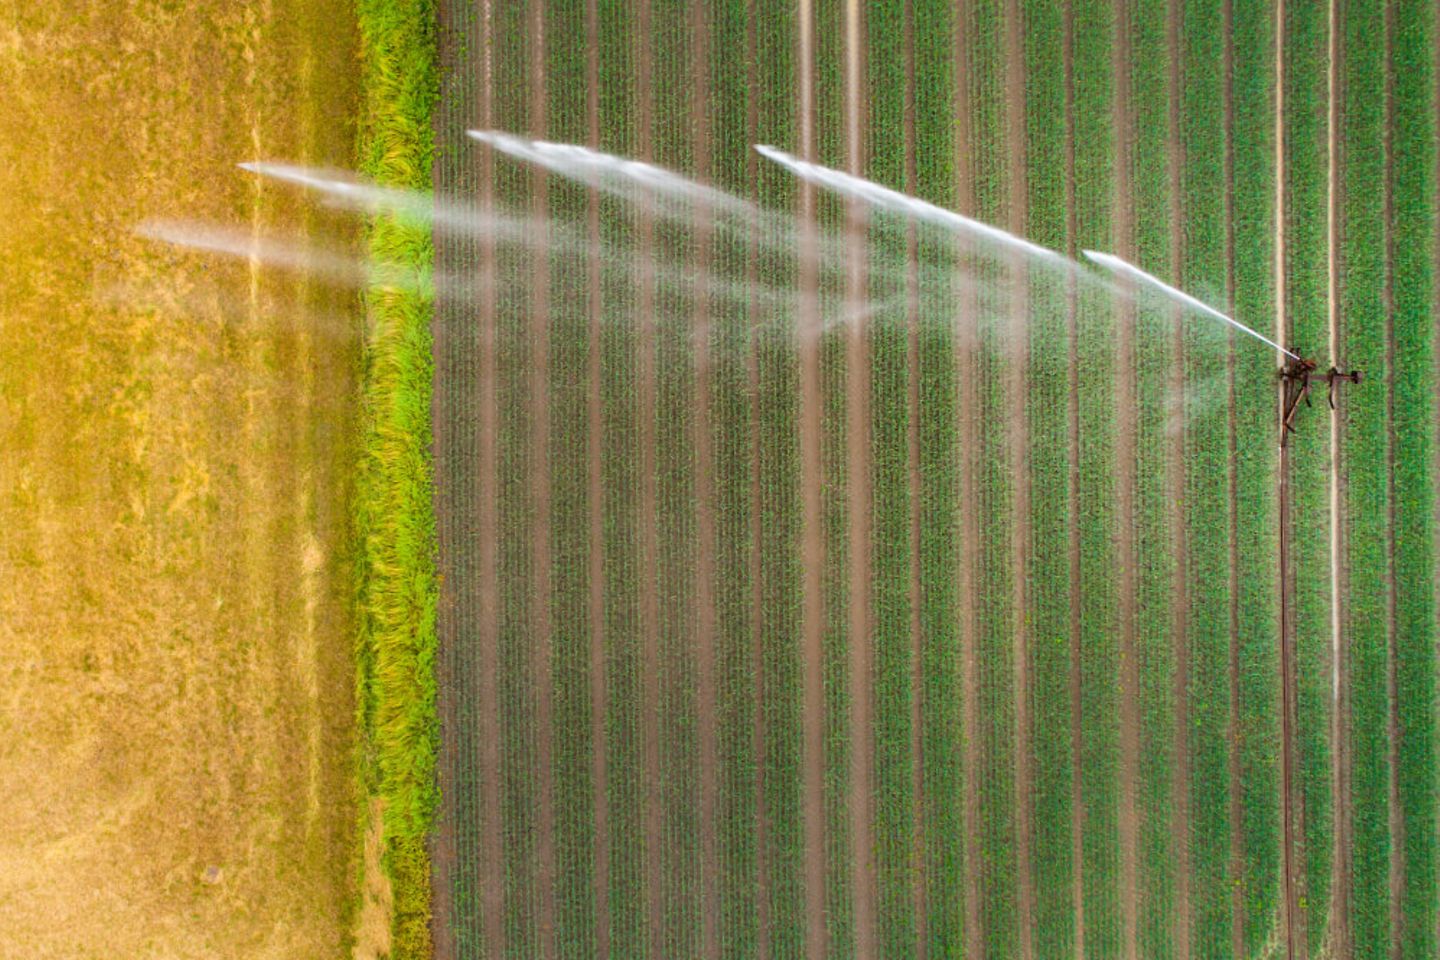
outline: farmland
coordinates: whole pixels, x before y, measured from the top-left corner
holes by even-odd
[[[467,956],[1431,957],[1437,945],[1436,568],[1436,23],[1432,4],[1354,0],[1330,6],[1276,0],[908,0],[904,3],[639,0],[438,0],[432,175],[436,196],[528,218],[527,241],[436,231],[435,274],[479,280],[438,287],[432,326],[439,754],[431,944],[415,931],[429,907],[417,902],[401,953]],[[1050,267],[825,191],[751,151],[759,143],[913,194],[1077,257],[1085,248],[1115,252],[1319,362],[1366,373],[1329,411],[1322,381],[1283,451],[1274,350],[1129,287]],[[473,127],[587,146],[678,171],[764,209],[763,215],[550,174],[466,137]],[[422,437],[423,416],[385,435]]]
[[[330,167],[353,163],[357,81],[343,54],[356,48],[354,11],[342,0],[117,4],[87,0],[59,5],[0,2],[0,525],[0,817],[1,956],[331,957],[349,949],[360,844],[355,776],[351,518],[360,340],[354,293],[301,275],[164,247],[134,233],[147,218],[186,218],[348,250],[355,244],[354,223],[247,177],[234,164],[266,153]]]

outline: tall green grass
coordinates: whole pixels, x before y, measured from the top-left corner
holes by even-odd
[[[361,741],[360,774],[367,794],[384,800],[384,867],[393,889],[392,957],[417,958],[430,956],[430,869],[426,841],[437,799],[435,765],[438,740],[435,681],[436,556],[430,453],[431,348],[429,299],[378,280],[365,293],[370,332],[365,351],[363,454],[355,508],[360,551],[358,568],[357,707]],[[364,94],[359,146],[360,172],[386,185],[424,190],[430,188],[432,141],[430,121],[436,94],[434,11],[432,0],[357,0]],[[427,231],[379,216],[369,225],[369,256],[378,264],[427,277],[434,250]]]

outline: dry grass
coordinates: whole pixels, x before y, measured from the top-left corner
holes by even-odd
[[[356,865],[348,491],[359,364],[352,294],[153,246],[129,233],[145,217],[191,217],[352,242],[343,224],[326,221],[289,194],[248,181],[232,164],[258,155],[346,165],[353,153],[353,14],[347,0],[205,0],[184,5],[86,0],[52,5],[0,0],[0,340],[0,707],[0,913],[6,917],[0,956],[324,957],[346,951]]]

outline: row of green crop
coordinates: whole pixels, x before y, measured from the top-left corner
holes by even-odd
[[[1179,491],[1173,488],[1174,424],[1169,420],[1176,381],[1175,325],[1182,321],[1178,312],[1167,306],[1150,307],[1142,300],[1133,317],[1134,371],[1121,370],[1119,376],[1134,378],[1135,425],[1134,498],[1135,619],[1133,629],[1139,721],[1136,799],[1139,816],[1137,858],[1137,949],[1142,956],[1166,957],[1174,954],[1177,870],[1185,865],[1175,834],[1177,812],[1174,803],[1176,699],[1174,695],[1176,667],[1174,617],[1176,563],[1180,562],[1172,505]],[[1180,226],[1172,222],[1170,170],[1177,158],[1169,156],[1171,94],[1168,3],[1163,0],[1135,0],[1129,14],[1129,100],[1133,138],[1123,162],[1131,164],[1133,219],[1131,241],[1138,265],[1156,275],[1174,278],[1171,233]]]
[[[1240,876],[1234,879],[1239,889],[1243,949],[1250,955],[1284,931],[1277,931],[1281,910],[1280,835],[1280,703],[1278,647],[1277,486],[1275,356],[1252,342],[1236,340],[1234,350],[1235,392],[1235,454],[1233,462],[1236,584],[1238,688],[1236,745],[1240,770]],[[1246,2],[1233,4],[1231,100],[1233,279],[1234,316],[1263,333],[1275,334],[1274,220],[1275,216],[1274,17],[1270,3]]]
[[[920,684],[913,692],[920,705],[920,813],[918,823],[923,845],[917,865],[922,878],[924,944],[929,956],[958,955],[964,946],[964,862],[962,683],[960,652],[960,600],[955,572],[959,569],[959,470],[954,279],[942,272],[919,282],[917,363],[912,373],[919,402],[918,419],[919,577]],[[953,92],[956,84],[952,59],[957,28],[952,5],[942,0],[922,0],[912,5],[914,48],[915,192],[926,199],[952,209],[956,193]],[[953,263],[953,246],[946,240],[922,235],[917,240],[917,259],[921,264]]]
[[[1074,723],[1070,689],[1072,646],[1071,602],[1070,536],[1075,519],[1071,511],[1068,286],[1062,279],[1036,271],[1028,279],[1028,329],[1024,398],[1011,397],[1010,404],[1024,403],[1028,427],[1029,515],[1027,621],[1030,678],[1033,821],[1032,868],[1035,892],[1034,941],[1037,956],[1069,955],[1074,949],[1077,904],[1074,895]],[[1068,240],[1066,124],[1055,120],[1066,115],[1066,80],[1064,68],[1065,20],[1061,6],[1032,0],[1023,5],[1021,24],[1024,39],[1026,164],[1026,235],[1053,249],[1065,250]]]
[[[1294,838],[1301,916],[1294,926],[1301,951],[1320,948],[1330,919],[1330,865],[1334,829],[1331,773],[1332,677],[1330,598],[1328,427],[1324,417],[1306,412],[1303,429],[1289,439],[1289,547],[1291,640],[1294,646],[1296,685],[1294,744],[1298,780],[1292,789],[1303,813],[1303,834]],[[1289,344],[1304,356],[1323,359],[1328,355],[1327,202],[1328,12],[1320,5],[1299,4],[1286,6],[1284,79],[1285,123],[1285,308]]]
[[[1231,644],[1230,493],[1225,464],[1230,462],[1228,336],[1219,326],[1189,319],[1184,337],[1186,477],[1182,500],[1185,508],[1188,675],[1186,712],[1190,727],[1185,740],[1190,783],[1189,822],[1190,908],[1192,955],[1223,955],[1232,941],[1230,781],[1230,656]],[[1182,287],[1210,303],[1225,306],[1227,294],[1225,84],[1226,25],[1221,0],[1186,0],[1181,13],[1180,117],[1181,187],[1184,242],[1178,272]]]
[[[435,699],[435,530],[429,461],[431,368],[428,297],[379,282],[365,293],[370,334],[365,349],[362,459],[355,506],[359,550],[357,564],[360,625],[356,644],[359,774],[365,797],[383,801],[383,867],[393,891],[391,952],[398,959],[430,956],[430,862],[426,843],[435,805],[436,710]],[[436,77],[432,3],[427,0],[358,0],[356,11],[360,34],[363,99],[358,150],[361,173],[395,188],[425,189],[430,186],[431,120]],[[422,276],[428,275],[434,253],[427,231],[380,216],[369,225],[368,244],[371,261]]]
[[[1396,4],[1390,11],[1388,57],[1393,94],[1388,123],[1392,138],[1389,188],[1392,206],[1389,271],[1392,278],[1391,377],[1392,486],[1393,518],[1391,525],[1395,598],[1394,691],[1398,741],[1392,744],[1402,836],[1398,840],[1403,861],[1403,881],[1399,896],[1400,929],[1398,946],[1401,956],[1428,956],[1440,949],[1436,919],[1440,914],[1440,881],[1437,862],[1436,709],[1434,496],[1435,492],[1435,261],[1432,252],[1436,234],[1436,15],[1433,5],[1411,2]]]
[[[1377,389],[1349,396],[1342,436],[1345,489],[1347,585],[1346,678],[1350,701],[1349,732],[1352,831],[1350,925],[1356,957],[1386,956],[1390,938],[1388,882],[1391,856],[1388,745],[1388,658],[1387,457],[1385,395],[1388,378],[1386,359],[1385,258],[1385,37],[1383,6],[1377,3],[1346,4],[1342,44],[1343,99],[1341,119],[1343,209],[1340,215],[1342,274],[1340,283],[1344,362],[1373,373]]]
[[[876,301],[896,297],[898,305],[869,317],[865,337],[869,353],[869,447],[872,524],[870,546],[872,654],[873,778],[874,855],[876,866],[876,948],[887,957],[911,952],[914,946],[914,816],[912,736],[911,609],[911,497],[909,434],[911,417],[919,414],[909,408],[909,348],[911,311],[907,289],[908,237],[882,223],[870,231],[868,294]],[[867,175],[879,182],[901,186],[905,184],[907,59],[903,17],[868,17],[865,33],[865,82],[868,86],[865,147]]]
[[[1081,696],[1080,801],[1083,807],[1082,884],[1085,948],[1096,956],[1119,956],[1122,947],[1118,807],[1119,744],[1118,721],[1120,702],[1117,686],[1120,669],[1116,576],[1119,560],[1112,537],[1118,519],[1115,509],[1115,329],[1106,294],[1084,285],[1079,291],[1075,324],[1079,449],[1078,532],[1081,564],[1077,588],[1080,594]],[[1113,114],[1114,79],[1111,60],[1116,28],[1112,3],[1086,0],[1072,5],[1074,185],[1077,229],[1075,248],[1115,249],[1113,210],[1116,152]]]

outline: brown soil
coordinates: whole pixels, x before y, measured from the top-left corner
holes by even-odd
[[[1351,949],[1349,923],[1352,812],[1350,802],[1349,746],[1347,718],[1349,712],[1347,654],[1342,641],[1343,604],[1345,575],[1341,517],[1343,474],[1340,469],[1341,422],[1338,411],[1329,412],[1331,473],[1330,478],[1331,651],[1335,671],[1332,708],[1334,827],[1334,847],[1332,853],[1332,882],[1328,937],[1335,956],[1348,956]],[[1330,0],[1328,7],[1329,39],[1327,151],[1327,318],[1330,357],[1337,357],[1339,340],[1339,242],[1336,217],[1341,203],[1341,186],[1337,175],[1339,108],[1342,97],[1341,75],[1338,69],[1342,41],[1338,18],[1338,0]]]
[[[383,800],[377,797],[370,800],[366,813],[362,854],[362,868],[363,884],[360,894],[360,901],[353,929],[354,943],[352,950],[353,960],[382,960],[390,955],[393,894],[389,877],[383,868]]]
[[[963,766],[964,770],[962,821],[964,829],[965,956],[980,957],[984,950],[981,902],[982,869],[979,838],[981,823],[979,770],[980,760],[979,667],[977,645],[979,630],[979,572],[980,568],[977,463],[979,425],[976,418],[979,345],[974,319],[978,313],[976,287],[965,283],[958,294],[956,375],[959,385],[959,442],[961,550],[957,573],[959,602],[961,606],[960,639],[962,665],[962,722],[964,734]],[[975,13],[963,2],[957,12],[962,26],[956,33],[954,60],[956,83],[956,192],[960,212],[973,215],[975,204],[973,145],[968,44],[964,38]],[[956,245],[963,256],[964,241]]]
[[[849,328],[847,356],[847,448],[849,579],[849,622],[851,717],[851,770],[852,882],[857,956],[876,956],[877,895],[874,855],[873,715],[871,578],[870,367],[868,335],[864,321],[856,319]],[[847,168],[852,175],[864,176],[864,125],[863,24],[859,0],[847,0],[845,11],[845,120]],[[858,319],[867,295],[867,250],[864,210],[853,203],[848,210],[847,314]]]
[[[798,339],[801,391],[800,431],[802,488],[803,639],[802,643],[803,683],[805,894],[807,921],[806,956],[821,959],[827,952],[825,918],[824,769],[823,585],[824,547],[822,520],[822,408],[815,192],[809,183],[801,185],[802,246],[799,273],[800,310]],[[809,0],[801,0],[800,44],[801,78],[800,105],[801,150],[806,159],[815,159],[814,9]]]
[[[555,871],[553,790],[552,627],[550,608],[551,597],[549,423],[549,282],[548,257],[532,257],[530,330],[532,350],[529,388],[532,407],[530,450],[533,526],[531,532],[533,578],[529,615],[533,632],[532,669],[534,674],[537,808],[536,814],[536,926],[541,958],[555,955]],[[535,5],[529,29],[532,135],[543,139],[546,129],[545,37],[543,5]],[[547,222],[547,176],[538,166],[531,175],[531,212],[537,225]]]
[[[1082,714],[1082,646],[1081,548],[1079,519],[1080,459],[1078,325],[1078,293],[1076,281],[1072,277],[1067,283],[1068,481],[1070,615],[1070,679],[1069,686],[1072,738],[1072,783],[1071,798],[1072,820],[1072,893],[1075,915],[1074,957],[1081,960],[1085,957],[1085,937],[1083,832],[1084,822],[1082,753],[1083,747]],[[1077,252],[1078,236],[1075,160],[1074,20],[1072,5],[1065,4],[1063,49],[1066,129],[1066,182],[1065,186],[1067,253],[1073,260]]]
[[[1005,364],[1008,456],[1014,484],[1014,522],[1012,528],[1012,657],[1014,681],[1014,749],[1018,947],[1020,960],[1032,960],[1035,954],[1035,882],[1033,864],[1034,801],[1029,642],[1028,579],[1031,537],[1028,410],[1026,402],[1029,326],[1028,273],[1019,257],[1011,265],[1010,326],[1010,350]],[[1028,213],[1025,104],[1026,86],[1020,0],[1007,0],[1005,33],[1007,61],[1006,116],[1009,181],[1009,229],[1018,236],[1025,236]]]
[[[754,802],[756,814],[756,853],[757,931],[756,954],[758,960],[769,960],[771,954],[769,843],[769,818],[765,803],[766,783],[764,649],[764,595],[761,558],[762,524],[761,451],[759,429],[761,423],[759,339],[752,333],[747,369],[751,430],[750,549],[748,561],[751,590],[751,633],[753,645],[754,707],[753,750],[755,758]],[[758,143],[759,115],[758,35],[754,0],[747,0],[746,75],[747,93],[746,142]],[[746,257],[746,278],[748,290],[756,291],[759,281],[759,222],[753,222]],[[759,156],[749,150],[746,163],[747,182],[752,186],[752,201],[757,200]],[[752,294],[749,308],[752,330],[756,330],[757,306]],[[802,82],[802,98],[808,86]]]
[[[661,786],[659,694],[660,686],[657,509],[658,500],[655,443],[656,376],[654,222],[644,209],[638,216],[636,278],[638,293],[636,312],[638,366],[636,400],[639,456],[640,622],[642,657],[642,727],[644,772],[645,896],[652,956],[662,956],[664,939],[663,804]],[[648,161],[653,155],[654,100],[650,38],[651,10],[650,0],[640,0],[637,7],[636,37],[637,158]]]
[[[1281,723],[1282,908],[1282,918],[1287,956],[1294,958],[1297,910],[1295,850],[1295,751],[1294,747],[1295,683],[1294,662],[1295,636],[1291,593],[1293,532],[1291,526],[1289,477],[1290,471],[1288,446],[1280,449],[1278,481],[1279,519],[1279,603],[1280,607]],[[1274,262],[1277,341],[1284,344],[1288,341],[1285,258],[1285,144],[1283,118],[1284,114],[1284,0],[1279,0],[1276,13],[1275,74],[1275,165],[1276,173]],[[1283,417],[1284,389],[1281,383],[1277,388],[1277,425]]]
[[[1124,960],[1136,960],[1138,945],[1138,831],[1137,789],[1139,748],[1139,671],[1135,639],[1136,591],[1136,550],[1134,524],[1137,418],[1135,398],[1135,308],[1127,303],[1117,310],[1116,396],[1117,426],[1116,455],[1116,538],[1118,557],[1119,625],[1121,666],[1119,824],[1121,882],[1122,947]],[[1134,223],[1132,175],[1135,135],[1128,70],[1130,61],[1130,5],[1120,3],[1114,59],[1116,84],[1117,177],[1115,227],[1119,256],[1134,261]]]
[[[1237,450],[1236,390],[1234,336],[1232,332],[1227,357],[1227,444],[1227,529],[1229,612],[1229,724],[1227,730],[1229,789],[1231,909],[1232,915],[1232,955],[1244,955],[1244,933],[1243,846],[1239,706],[1240,684],[1239,641],[1238,504],[1236,462]],[[1228,307],[1234,309],[1236,248],[1234,225],[1234,203],[1233,0],[1223,0],[1223,17],[1225,37],[1224,66],[1225,191],[1224,196],[1226,243],[1226,284]]]
[[[907,325],[908,417],[907,448],[910,519],[910,581],[909,585],[911,660],[911,733],[912,781],[912,904],[915,922],[915,952],[918,960],[925,960],[928,950],[926,827],[922,725],[924,709],[921,552],[922,492],[920,469],[920,386],[918,245],[915,225],[910,225],[907,238]],[[904,126],[906,192],[918,195],[915,107],[915,28],[913,2],[905,2],[903,42],[906,84]]]
[[[354,141],[345,126],[356,110],[353,8],[335,0],[196,2],[177,10],[78,0],[58,15],[52,5],[0,2],[0,142],[16,146],[0,173],[0,371],[0,634],[6,665],[0,715],[7,737],[0,807],[0,902],[5,903],[5,948],[19,956],[328,956],[343,952],[360,844],[352,762],[354,665],[350,654],[349,489],[358,349],[352,292],[327,291],[241,263],[160,247],[131,233],[147,217],[195,218],[355,249],[355,228],[235,171],[234,164],[260,154],[327,166],[350,163]]]
[[[608,708],[604,590],[604,532],[602,368],[601,364],[602,280],[599,190],[590,190],[587,212],[589,246],[588,269],[588,319],[589,331],[587,415],[587,468],[589,519],[588,557],[590,642],[592,766],[595,843],[592,890],[595,901],[596,952],[598,960],[608,960],[610,949],[609,869],[610,845],[606,719]],[[599,148],[600,136],[597,0],[586,0],[587,57],[587,125],[589,146]]]
[[[696,424],[694,429],[697,550],[695,605],[695,625],[699,768],[699,800],[702,954],[707,960],[718,960],[720,953],[718,922],[718,887],[716,874],[715,795],[717,781],[715,661],[714,645],[716,614],[714,597],[716,536],[713,479],[713,454],[710,430],[710,375],[708,298],[697,296],[693,326]],[[692,15],[693,45],[693,97],[692,120],[696,180],[708,181],[710,156],[708,79],[709,61],[708,20],[698,4]],[[705,210],[700,210],[696,227],[696,289],[703,290],[711,268],[711,231]]]

